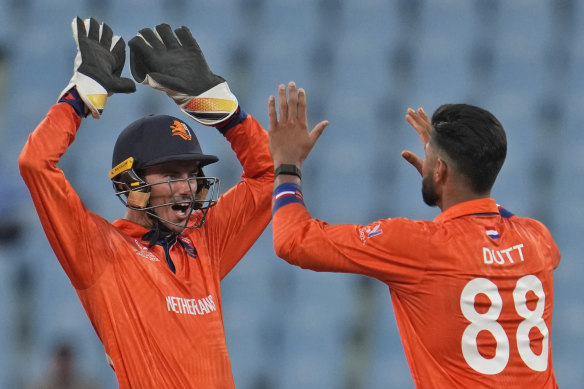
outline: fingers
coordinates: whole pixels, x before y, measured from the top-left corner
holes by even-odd
[[[100,44],[108,50],[108,51],[112,49],[112,45],[113,33],[112,29],[106,24],[103,24],[102,29]]]
[[[135,36],[127,43],[130,48],[130,67],[132,75],[137,82],[142,83],[150,69],[148,63],[152,49],[141,36]]]
[[[148,28],[144,28],[139,31],[139,33],[147,44],[156,49],[163,49],[164,45],[157,35],[152,29]]]
[[[417,112],[420,117],[422,118],[424,122],[430,123],[430,119],[427,116],[424,110],[420,107]]]
[[[115,75],[119,77],[121,74],[125,63],[126,53],[125,47],[125,43],[124,39],[117,36],[115,36],[112,43],[111,42],[112,47],[111,52],[115,59],[116,59],[115,64],[112,70]]]
[[[298,121],[302,123],[307,123],[306,94],[304,90],[305,89],[300,88],[298,91],[297,108],[296,107]]]
[[[282,122],[293,120],[303,124],[307,124],[306,94],[303,88],[297,89],[295,82],[290,81],[288,85],[288,99],[286,95],[286,87],[284,84],[280,84],[278,88],[279,121]],[[275,126],[278,122],[278,116],[276,113],[275,100],[275,96],[270,96],[268,102],[268,109],[270,120],[270,125]],[[315,128],[319,134],[320,135],[328,123],[320,122]]]
[[[275,98],[274,96],[270,96],[268,102],[269,125],[269,131],[272,131],[277,125],[277,116],[275,104]]]
[[[139,36],[135,36],[128,42],[128,46],[133,50],[138,52],[143,55],[145,55],[149,52],[151,51],[151,46],[148,45],[148,44],[143,37]]]
[[[200,49],[196,41],[187,27],[183,26],[175,30],[175,33],[183,47],[193,47],[196,49],[200,51]]]
[[[418,129],[425,129],[426,125],[429,121],[422,108],[419,108],[417,112],[410,108],[408,108],[406,118],[409,123],[415,128]]]
[[[99,41],[100,30],[100,26],[96,19],[90,17],[89,24],[88,38],[95,41]]]
[[[318,139],[322,134],[325,128],[328,126],[329,122],[325,120],[317,124],[310,133],[309,135],[312,145],[314,145]]]
[[[410,108],[408,108],[406,119],[408,122],[418,133],[423,144],[425,145],[428,141],[430,137],[432,129],[431,123],[429,119],[421,107],[416,111]]]
[[[128,78],[122,77],[116,80],[115,84],[112,85],[112,92],[117,93],[132,93],[136,91],[136,87],[134,81]]]
[[[174,35],[170,25],[163,23],[156,26],[156,31],[164,44],[168,48],[176,48],[181,47],[177,39]]]
[[[295,83],[291,81],[288,85],[288,96],[289,94],[288,101],[288,119],[290,119],[294,120],[297,118],[298,114],[298,94]]]
[[[83,37],[87,35],[87,34],[84,21],[78,16],[77,16],[73,23],[73,31],[75,39],[77,40],[79,36]]]
[[[409,151],[403,151],[401,154],[403,158],[407,161],[413,166],[414,166],[421,176],[423,175],[422,171],[423,161],[415,154]]]
[[[280,84],[278,90],[279,112],[280,120],[283,121],[287,120],[288,116],[288,105],[286,95],[286,88],[284,84]]]

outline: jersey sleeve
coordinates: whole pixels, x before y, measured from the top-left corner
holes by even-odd
[[[268,147],[268,134],[253,117],[242,111],[238,115],[242,116],[235,126],[223,132],[241,164],[243,171],[240,181],[221,196],[216,205],[210,209],[207,219],[208,227],[208,239],[218,259],[221,279],[232,269],[264,231],[271,219],[271,194],[273,183],[273,165]]]
[[[20,172],[29,190],[43,228],[58,259],[74,286],[79,289],[89,286],[103,269],[99,261],[94,261],[89,248],[100,250],[107,259],[111,244],[102,238],[102,230],[111,227],[107,221],[88,211],[71,185],[67,180],[62,170],[57,167],[57,163],[74,139],[81,120],[72,107],[66,103],[58,103],[51,108],[46,117],[30,135],[19,157]]]
[[[288,183],[279,186],[274,192],[273,205],[273,240],[276,254],[291,264],[316,271],[352,273],[365,275],[376,278],[395,288],[406,288],[416,284],[424,274],[427,254],[424,241],[418,241],[419,237],[430,233],[431,226],[424,222],[416,222],[401,218],[380,220],[366,225],[345,224],[333,225],[311,217],[302,200],[302,195],[298,186]]]

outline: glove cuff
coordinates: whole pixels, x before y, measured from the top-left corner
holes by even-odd
[[[232,94],[226,82],[223,82],[206,91],[198,96],[193,97],[182,95],[186,98],[180,98],[178,95],[173,97],[179,106],[181,110],[198,122],[207,126],[214,126],[223,122],[230,118],[237,111],[238,103],[237,98]]]
[[[75,87],[87,110],[91,113],[94,118],[99,119],[103,111],[108,95],[107,90],[96,81],[82,73],[75,72],[69,83],[61,93],[61,97],[72,88]]]

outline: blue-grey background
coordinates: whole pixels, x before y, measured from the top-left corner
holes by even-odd
[[[422,106],[429,114],[443,102],[465,102],[482,106],[499,117],[508,132],[508,156],[492,196],[512,212],[542,220],[552,232],[564,256],[556,273],[553,337],[554,368],[561,388],[584,388],[584,308],[583,297],[584,167],[584,1],[574,0],[0,0],[0,8],[0,248],[0,388],[25,388],[45,375],[53,346],[62,339],[74,343],[78,367],[103,388],[116,388],[115,376],[104,360],[103,350],[70,284],[48,244],[18,172],[17,158],[26,139],[70,79],[75,51],[70,24],[74,16],[95,17],[129,40],[139,29],[163,22],[190,27],[214,72],[226,78],[243,108],[267,127],[267,100],[279,84],[293,80],[307,91],[310,126],[325,118],[331,122],[303,167],[306,203],[314,216],[331,222],[367,224],[377,219],[398,216],[431,220],[439,210],[426,207],[421,200],[419,174],[398,155],[403,148],[423,153],[417,135],[405,121],[406,108]],[[274,256],[270,227],[222,285],[226,333],[237,388],[413,388],[386,286],[379,282],[354,275],[320,274],[295,268]],[[108,177],[112,147],[120,130],[135,119],[149,113],[182,114],[164,93],[139,85],[136,94],[111,96],[102,119],[85,118],[77,139],[60,164],[89,209],[112,221],[125,211],[113,192]],[[213,129],[193,124],[205,151],[221,157],[206,173],[222,178],[222,191],[234,184],[242,172],[226,141]],[[130,77],[128,61],[123,75]]]

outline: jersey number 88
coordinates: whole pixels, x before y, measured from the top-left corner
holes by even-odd
[[[466,284],[461,294],[460,305],[464,317],[471,322],[466,328],[462,336],[462,352],[465,359],[471,368],[480,373],[492,375],[500,373],[507,365],[510,354],[509,339],[503,327],[497,320],[502,310],[502,299],[496,284],[485,278],[475,278]],[[549,331],[543,319],[543,315],[545,304],[545,295],[541,281],[535,275],[527,275],[519,279],[513,292],[513,298],[516,311],[524,319],[518,326],[516,333],[517,347],[521,358],[528,367],[536,371],[546,371],[548,362],[548,345]],[[481,331],[488,331],[496,339],[496,350],[493,358],[487,358],[480,354],[477,342],[477,337]],[[542,349],[539,355],[533,352],[530,346],[529,332],[535,327],[540,331],[543,337],[542,342]],[[478,313],[475,307],[475,297],[480,294],[484,294],[490,299],[491,305],[486,313]],[[534,310],[530,310],[527,305],[526,294],[531,291],[537,296],[537,303]]]

